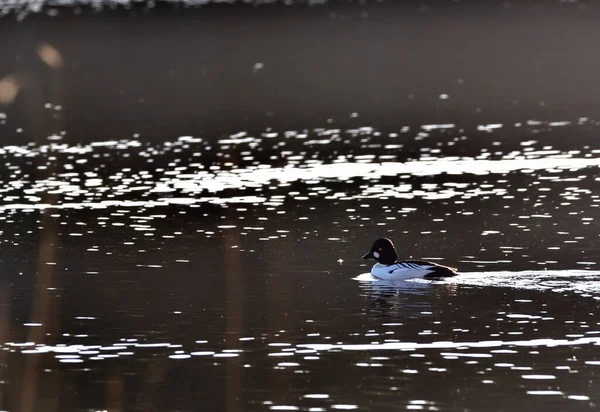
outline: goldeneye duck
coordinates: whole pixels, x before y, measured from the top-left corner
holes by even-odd
[[[391,240],[386,238],[381,238],[374,242],[370,252],[361,257],[364,259],[374,259],[378,262],[371,268],[371,275],[377,279],[386,280],[399,280],[413,278],[432,278],[449,277],[457,275],[457,269],[422,260],[397,261],[398,257],[397,252]]]

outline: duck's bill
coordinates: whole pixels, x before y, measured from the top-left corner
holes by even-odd
[[[374,258],[373,254],[372,252],[368,252],[368,253],[362,256],[362,259],[370,259]]]

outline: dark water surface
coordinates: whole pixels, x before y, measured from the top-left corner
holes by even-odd
[[[179,35],[209,30],[189,23],[200,15],[197,9],[180,28],[162,38],[160,47],[175,54],[148,64],[157,31],[134,33],[135,24],[118,26],[119,14],[72,17],[82,37],[69,43],[53,18],[38,16],[5,25],[17,40],[8,53],[29,58],[4,60],[1,76],[41,69],[30,62],[41,36],[61,54],[61,75],[52,72],[23,88],[1,113],[0,182],[0,409],[14,411],[139,411],[400,410],[453,411],[573,411],[596,410],[600,391],[600,321],[596,315],[600,293],[598,226],[600,145],[592,76],[594,57],[566,42],[554,44],[555,52],[570,53],[569,67],[583,87],[570,76],[560,84],[551,83],[567,65],[536,66],[537,59],[506,63],[515,68],[537,67],[528,78],[493,69],[494,63],[482,58],[479,70],[463,72],[460,78],[489,88],[470,85],[463,94],[453,73],[469,65],[458,58],[433,70],[425,51],[440,48],[445,26],[436,25],[408,49],[415,59],[409,77],[394,77],[392,70],[353,80],[368,64],[360,58],[347,68],[332,56],[322,73],[318,68],[329,49],[344,55],[333,37],[302,52],[321,88],[311,89],[303,71],[268,70],[276,37],[250,51],[228,37],[215,37],[214,47],[200,44],[185,64]],[[591,43],[597,30],[577,8],[565,5],[564,15],[543,9],[507,11],[472,9],[490,19],[470,22],[449,36],[451,46],[493,21],[502,57],[511,56],[509,40],[533,22],[551,34],[550,22]],[[443,281],[372,282],[365,275],[371,267],[359,259],[381,235],[393,238],[402,258],[424,258],[460,268],[461,276]],[[306,45],[333,26],[350,36],[352,25],[325,7],[305,11],[315,24],[302,39],[302,24],[287,33],[289,41]],[[96,53],[120,53],[130,60],[108,59],[112,66],[91,65],[89,41],[103,45]],[[538,48],[547,38],[528,37],[516,55],[552,59]],[[374,6],[359,27],[374,36],[387,15]],[[397,13],[421,28],[428,21],[420,7]],[[158,11],[131,21],[161,27]],[[393,55],[392,40],[382,43],[374,56]],[[203,67],[223,73],[195,83]],[[170,86],[154,72],[168,76],[167,66],[179,74]],[[257,25],[250,39],[259,39],[270,26]],[[258,83],[235,75],[237,68],[249,76],[264,75]],[[210,28],[215,34],[237,28],[225,23]],[[113,27],[127,33],[100,41]],[[139,91],[164,98],[141,102]],[[285,83],[282,101],[269,94]],[[135,59],[149,71],[136,76]],[[47,48],[37,54],[56,64]],[[455,53],[480,60],[460,47]],[[120,87],[132,100],[116,98]],[[279,46],[291,57],[301,52]],[[409,102],[408,93],[427,97]],[[420,82],[421,67],[431,77]],[[211,56],[204,67],[200,51]],[[215,88],[200,98],[202,87]],[[226,23],[238,16],[221,14]],[[244,93],[244,104],[231,104]]]

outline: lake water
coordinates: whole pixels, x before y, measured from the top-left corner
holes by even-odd
[[[21,31],[45,30],[72,75],[45,79],[40,84],[57,86],[59,91],[39,91],[44,99],[25,87],[0,117],[2,136],[0,176],[0,409],[14,411],[167,410],[171,411],[370,410],[480,411],[484,410],[595,411],[600,391],[600,321],[596,315],[600,293],[598,230],[600,143],[600,123],[583,110],[573,115],[573,106],[557,109],[560,91],[547,84],[550,111],[529,88],[516,93],[497,111],[473,87],[463,96],[437,86],[443,73],[418,90],[438,89],[420,103],[408,103],[398,114],[373,115],[381,103],[350,95],[363,89],[350,81],[341,108],[328,111],[332,90],[318,90],[325,101],[292,120],[285,117],[296,109],[288,100],[281,107],[249,85],[247,99],[274,110],[263,116],[239,107],[228,113],[199,111],[198,117],[214,122],[201,131],[190,123],[192,93],[178,86],[192,82],[189,75],[158,104],[117,100],[118,90],[147,90],[150,103],[165,85],[162,79],[154,88],[149,74],[135,75],[134,59],[150,62],[151,51],[140,51],[118,76],[114,67],[86,66],[86,41],[68,44],[51,17],[34,16],[11,28],[21,43],[14,50],[38,42]],[[375,238],[392,237],[402,258],[423,258],[459,268],[460,276],[440,281],[375,282],[369,278],[370,263],[360,260]],[[98,23],[81,38],[91,42],[114,28],[110,15],[82,21]],[[238,91],[204,97],[203,104],[234,105]],[[253,55],[239,72],[263,71]],[[109,91],[125,111],[102,105]],[[219,79],[222,88],[236,72],[233,68]],[[175,44],[179,34],[170,33],[164,44]],[[588,91],[578,90],[567,96],[574,101]],[[124,35],[124,54],[135,42]],[[512,97],[522,99],[524,109],[513,106]],[[177,61],[174,71],[192,69]],[[553,76],[554,65],[541,72]],[[377,23],[376,7],[369,16]]]
[[[598,145],[572,150],[558,136],[598,127],[583,118],[577,122],[487,126],[484,131],[462,131],[451,125],[425,125],[419,129],[383,135],[374,129],[267,132],[256,136],[240,133],[212,142],[186,136],[160,145],[127,140],[71,145],[57,141],[42,145],[3,146],[2,259],[4,381],[6,405],[59,403],[58,409],[256,410],[407,409],[438,410],[481,410],[493,403],[498,408],[577,410],[594,408],[597,387],[594,379],[599,369],[600,322],[594,317],[600,297],[596,222]],[[377,236],[393,237],[402,256],[427,258],[456,266],[465,274],[445,281],[372,282],[363,280],[370,267],[359,259]],[[479,153],[461,149],[478,132]],[[523,139],[505,139],[518,133]]]

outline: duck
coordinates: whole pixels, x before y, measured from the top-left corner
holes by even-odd
[[[371,250],[362,257],[362,259],[373,259],[378,262],[371,268],[371,275],[378,280],[401,280],[415,278],[423,278],[427,279],[436,278],[452,277],[458,275],[457,270],[458,269],[423,260],[414,260],[398,261],[398,255],[393,243],[389,238],[379,238],[373,244]]]

